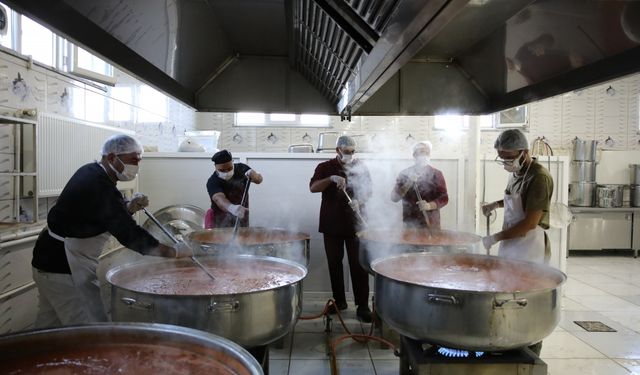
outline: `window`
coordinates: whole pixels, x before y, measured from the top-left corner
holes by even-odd
[[[477,116],[476,120],[478,125],[480,129],[491,129],[495,128],[495,121],[496,117],[495,114],[488,114],[490,115],[485,115]]]
[[[328,115],[294,114],[268,114],[260,113],[240,112],[235,114],[235,125],[240,127],[245,126],[256,126],[260,127],[273,126],[285,127],[289,126],[294,127],[329,127],[330,119]]]
[[[1,45],[7,48],[14,49],[14,20],[15,14],[12,10],[1,4],[0,3],[1,10],[3,14],[5,24],[0,26],[5,26],[2,28],[0,28],[0,45]]]
[[[527,105],[523,105],[501,111],[497,113],[497,122],[496,127],[501,128],[526,127],[528,123],[528,109]]]
[[[24,16],[20,16],[20,52],[25,55],[31,55],[34,60],[49,66],[54,66],[54,47],[55,43],[54,38],[54,34],[48,29]]]
[[[439,130],[452,130],[456,131],[465,130],[469,128],[469,116],[463,115],[436,115],[434,122],[434,129]]]
[[[71,49],[72,61],[70,72],[89,79],[103,83],[113,85],[116,81],[114,75],[114,70],[112,66],[103,60],[80,47],[70,44]]]
[[[138,111],[138,122],[159,122],[166,121],[167,111],[167,97],[163,94],[149,86],[140,86],[138,101],[138,106],[145,110]],[[153,113],[150,112],[151,109]]]
[[[86,90],[85,94],[86,108],[86,120],[99,123],[104,122],[105,118],[105,97],[102,95],[92,91]]]
[[[133,95],[131,87],[112,87],[111,90],[111,98],[109,112],[109,120],[114,121],[131,121],[131,108],[130,103],[133,103]]]
[[[264,125],[265,121],[265,114],[261,113],[237,113],[235,117],[235,124],[238,126],[249,126]]]

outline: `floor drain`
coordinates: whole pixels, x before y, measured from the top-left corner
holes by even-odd
[[[599,321],[574,321],[574,323],[578,325],[588,332],[617,332],[616,330],[610,327]]]

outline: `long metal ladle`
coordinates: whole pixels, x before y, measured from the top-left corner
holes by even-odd
[[[367,227],[367,223],[362,216],[359,209],[352,208],[361,222],[365,227]],[[342,190],[346,197],[349,203],[352,203],[352,199],[351,198],[347,192],[345,188],[342,189]]]
[[[233,229],[232,235],[230,240],[227,246],[228,248],[232,246],[236,240],[238,228],[239,227],[240,219],[239,217],[236,217],[235,223]],[[240,206],[244,207],[245,201],[248,195],[248,193],[249,187],[251,183],[251,179],[247,176],[247,181],[244,190],[243,195],[241,199]]]
[[[179,240],[173,236],[173,234],[166,229],[147,209],[143,207],[144,212],[167,236],[177,244]],[[204,265],[200,261],[196,259],[192,248],[192,256],[190,257],[193,262],[204,272],[213,280],[215,280],[215,276],[208,271]]]
[[[426,211],[421,210],[422,213],[425,220],[428,237],[432,237],[432,233],[431,232],[432,230],[431,225],[432,227],[431,221]],[[413,185],[414,191],[416,195],[418,200],[421,201],[423,200],[421,196],[417,182],[414,182]]]

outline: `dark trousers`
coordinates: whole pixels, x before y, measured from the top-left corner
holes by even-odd
[[[359,239],[355,236],[349,237],[324,234],[324,244],[328,265],[331,284],[334,300],[339,304],[346,303],[344,280],[342,261],[344,257],[344,249],[346,248],[354,295],[355,304],[359,306],[368,306],[368,300],[369,289],[368,278],[368,273],[360,266],[359,259]]]

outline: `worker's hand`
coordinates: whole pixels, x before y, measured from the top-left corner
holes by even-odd
[[[486,251],[488,253],[492,246],[496,244],[498,242],[497,241],[494,236],[495,235],[490,235],[482,238],[482,241]]]
[[[351,208],[354,212],[359,212],[360,208],[360,204],[357,200],[353,199],[348,203]]]
[[[183,241],[180,241],[174,245],[175,255],[176,258],[180,258],[193,256],[193,251],[191,247],[187,243]]]
[[[250,181],[252,181],[251,177],[252,169],[250,169],[246,171],[244,175],[245,175],[246,178]]]
[[[338,189],[342,190],[346,188],[346,179],[340,176],[335,175],[331,175],[333,176],[330,176],[330,180],[335,183]]]
[[[239,205],[233,205],[233,204],[228,207],[228,212],[237,217],[241,219],[243,219],[248,211],[248,209],[243,206]]]
[[[400,189],[401,195],[404,196],[409,190],[413,188],[418,179],[418,175],[412,172],[411,172],[405,176],[405,180],[403,184]]]
[[[421,212],[422,211],[430,211],[435,210],[438,208],[436,203],[434,202],[428,202],[424,200],[420,200],[416,202]]]
[[[492,211],[493,211],[500,207],[499,202],[497,201],[483,205],[482,208],[482,212],[484,216],[490,216]]]
[[[149,205],[149,201],[147,196],[141,193],[137,192],[138,193],[134,193],[131,199],[127,204],[127,210],[132,214],[140,210],[141,210]]]

